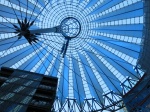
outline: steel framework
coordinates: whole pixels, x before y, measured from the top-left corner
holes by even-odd
[[[47,75],[58,77],[59,81],[57,91],[57,97],[53,106],[52,111],[65,112],[71,111],[82,112],[91,112],[108,110],[112,112],[120,109],[125,106],[122,101],[122,96],[132,89],[136,83],[140,80],[146,69],[141,67],[137,62],[140,63],[139,56],[143,47],[143,41],[145,36],[143,33],[143,28],[147,23],[143,22],[145,18],[144,13],[148,13],[147,6],[144,6],[148,0],[93,0],[68,0],[64,1],[58,0],[28,0],[24,1],[18,0],[0,0],[0,58],[0,67],[5,66],[40,73]],[[75,18],[77,24],[70,27],[71,32],[68,29],[69,23],[67,26],[67,30],[62,30],[61,22],[69,17],[70,18]],[[75,35],[71,33],[75,26],[78,26]],[[73,35],[72,39],[66,35],[66,34]],[[150,17],[146,15],[146,19]]]

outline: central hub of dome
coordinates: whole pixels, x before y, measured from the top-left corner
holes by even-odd
[[[65,18],[61,23],[61,31],[62,35],[66,38],[71,38],[69,39],[77,37],[79,35],[81,28],[81,26],[78,20],[72,17],[67,17],[69,18]]]

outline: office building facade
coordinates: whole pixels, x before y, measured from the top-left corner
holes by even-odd
[[[0,73],[0,111],[3,112],[50,112],[54,101],[57,87],[57,78],[53,77],[43,76],[45,75],[33,73],[21,70],[18,70],[7,68],[2,67]]]

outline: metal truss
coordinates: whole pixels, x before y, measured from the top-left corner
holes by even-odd
[[[102,111],[106,110],[110,112],[114,112],[124,107],[124,105],[121,99],[121,96],[119,94],[115,93],[112,91],[108,93],[103,95],[104,100],[102,105],[101,103],[100,103],[94,98],[85,99],[82,105],[80,106],[77,101],[76,99],[68,98],[66,98],[66,100],[61,106],[61,104],[58,97],[56,99],[54,103],[53,107],[51,111],[54,112],[104,112]]]
[[[142,77],[144,75],[145,71],[140,68],[140,65],[137,65],[134,69],[138,75],[140,77],[136,79],[130,78],[132,77],[127,77],[125,81],[122,83],[121,84],[123,94],[124,96],[127,92],[128,94],[128,90],[129,92],[135,85]]]
[[[122,83],[121,84],[122,89],[122,93],[121,95],[117,93],[116,93],[113,91],[111,91],[105,94],[103,94],[103,101],[101,103],[99,102],[94,98],[92,98],[84,99],[84,103],[83,101],[82,105],[79,105],[76,99],[72,98],[66,98],[65,102],[62,105],[60,102],[58,97],[56,97],[53,107],[51,111],[54,112],[104,112],[102,111],[107,110],[109,112],[116,112],[116,111],[121,109],[121,108],[125,107],[125,106],[122,100],[122,97],[131,90],[138,81],[141,81],[138,79],[134,79],[130,77],[127,77],[125,81]],[[142,77],[144,72],[143,72],[139,69],[135,69],[139,71],[140,72],[136,72]]]
[[[132,79],[131,77],[127,77],[127,79],[122,83],[121,84],[123,91],[123,95],[124,95],[130,90],[134,87],[134,85],[140,80]]]

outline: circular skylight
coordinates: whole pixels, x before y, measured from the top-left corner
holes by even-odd
[[[53,110],[57,111],[61,110],[63,112],[75,110],[80,112],[82,110],[87,112],[96,110],[103,111],[101,110],[114,111],[123,107],[121,99],[125,92],[125,86],[129,86],[127,79],[138,81],[141,77],[143,71],[137,72],[136,67],[142,45],[142,38],[144,22],[143,1],[141,0],[64,0],[29,0],[25,1],[19,0],[16,1],[12,0],[0,0],[0,57],[0,67],[4,66],[39,73],[51,76],[58,77],[59,81],[57,91],[57,96],[55,101]],[[24,34],[19,35],[17,28],[23,21],[26,25],[28,30],[38,30],[52,28],[51,32],[47,33],[43,33],[29,34],[26,38]],[[55,27],[61,28],[61,32],[55,32]]]
[[[73,38],[77,37],[80,32],[81,28],[80,24],[78,20],[72,17],[69,17],[65,19],[61,22],[61,27],[60,25],[61,29],[61,32],[64,37],[69,38]]]

